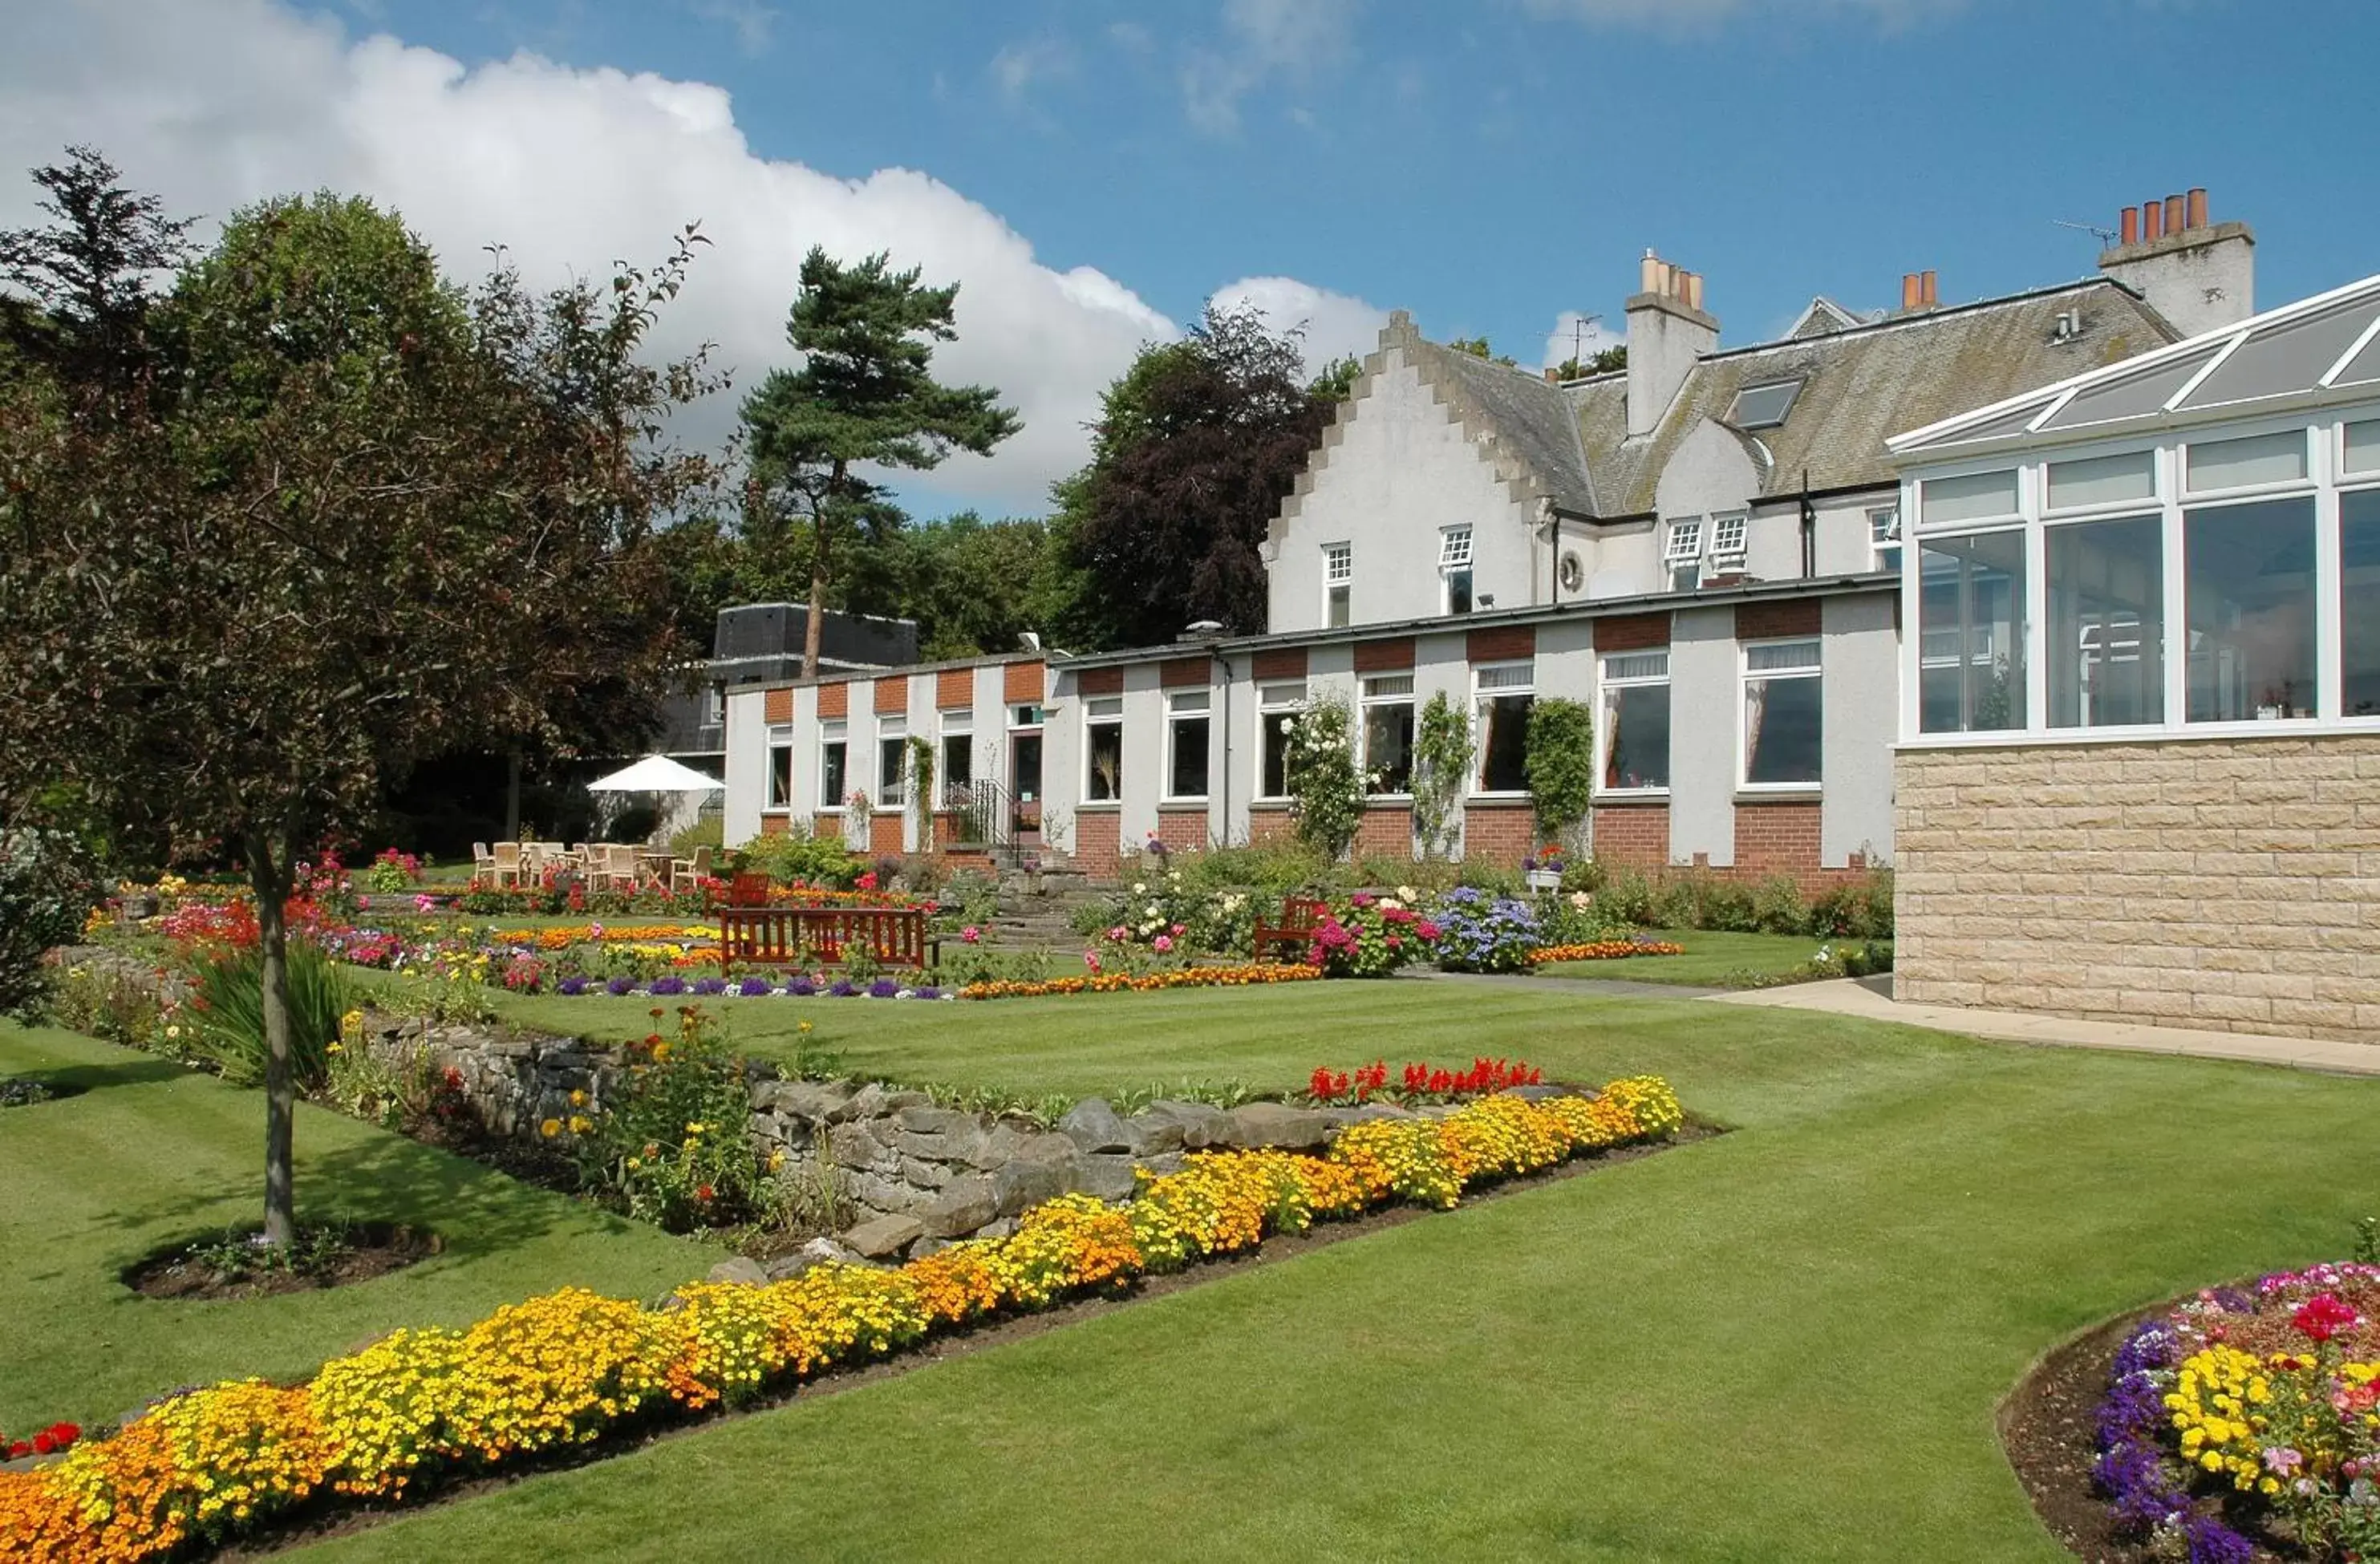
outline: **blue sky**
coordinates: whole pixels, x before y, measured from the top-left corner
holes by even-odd
[[[1730,344],[1772,335],[1819,291],[1859,308],[1896,303],[1900,273],[1934,267],[1952,302],[2088,273],[2099,241],[2056,220],[2112,226],[2122,204],[2196,185],[2258,234],[2258,301],[2268,306],[2380,269],[2380,204],[2361,154],[2328,155],[2362,120],[2380,6],[2339,0],[1503,0],[1430,6],[1349,0],[1210,0],[1135,7],[1068,2],[801,6],[787,0],[349,0],[334,6],[199,0],[94,0],[24,54],[19,82],[1,65],[0,148],[19,167],[73,134],[128,148],[128,167],[212,212],[295,178],[359,186],[395,202],[454,260],[499,236],[540,264],[591,269],[680,219],[701,217],[727,254],[699,321],[747,382],[767,364],[798,239],[894,249],[962,284],[963,370],[1017,389],[1033,437],[1002,461],[958,463],[907,491],[922,513],[960,503],[1020,513],[1074,456],[1089,402],[1140,339],[1167,333],[1220,288],[1313,320],[1318,346],[1366,341],[1384,309],[1410,308],[1429,336],[1477,335],[1535,365],[1565,310],[1598,313],[1615,329],[1644,248],[1700,272]],[[638,115],[691,83],[715,88],[656,133]],[[211,24],[183,44],[150,37],[194,11]],[[56,80],[61,58],[92,67],[84,91]]]

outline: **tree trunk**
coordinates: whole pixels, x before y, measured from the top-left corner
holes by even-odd
[[[264,1239],[269,1245],[286,1246],[294,1241],[294,1112],[296,1097],[290,1015],[285,913],[289,869],[285,850],[276,858],[273,843],[259,836],[249,843],[250,883],[256,897],[261,962],[261,1006],[265,1041],[266,1159]]]
[[[829,483],[814,515],[813,567],[806,625],[802,676],[807,679],[816,678],[820,665],[826,588],[830,576],[830,543],[832,515],[847,478],[847,465],[839,457],[834,463]]]

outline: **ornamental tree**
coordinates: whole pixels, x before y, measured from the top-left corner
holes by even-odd
[[[803,675],[816,675],[835,541],[874,519],[880,530],[888,515],[899,523],[880,487],[854,471],[861,466],[915,470],[930,469],[958,449],[983,455],[1022,427],[1014,410],[998,406],[998,390],[983,386],[944,387],[929,373],[933,343],[954,340],[953,308],[958,287],[923,287],[918,268],[896,273],[882,252],[848,266],[813,247],[803,262],[787,327],[788,343],[803,357],[800,368],[774,370],[744,404],[743,423],[750,446],[752,479],[747,503],[761,527],[798,519],[810,529],[809,591]]]
[[[265,202],[235,214],[212,251],[181,270],[162,297],[133,276],[141,326],[122,340],[162,345],[163,372],[136,378],[60,356],[0,381],[0,707],[11,712],[12,743],[0,748],[0,816],[29,818],[61,783],[108,818],[162,830],[183,849],[236,855],[254,894],[262,959],[267,1107],[265,1238],[292,1239],[294,1088],[285,912],[298,859],[327,833],[358,830],[417,761],[459,748],[554,740],[582,691],[605,685],[655,692],[685,646],[668,614],[664,575],[651,564],[655,525],[707,492],[710,465],[666,443],[662,420],[711,384],[698,358],[654,367],[638,358],[657,309],[677,292],[698,236],[689,227],[662,266],[535,295],[504,268],[467,292],[443,278],[430,251],[392,212],[327,193]],[[77,309],[65,275],[37,264],[17,277],[24,307],[56,316]]]

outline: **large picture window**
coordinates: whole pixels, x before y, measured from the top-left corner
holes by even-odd
[[[940,712],[941,741],[939,785],[945,794],[966,792],[973,784],[973,711],[953,709]]]
[[[1666,790],[1670,783],[1670,690],[1668,649],[1609,655],[1602,660],[1604,761],[1601,786],[1605,792],[1650,792]]]
[[[1402,794],[1410,793],[1415,721],[1414,678],[1410,673],[1370,677],[1363,680],[1363,760],[1367,792],[1376,794]]]
[[[1920,729],[1926,734],[2014,730],[2025,726],[2024,616],[2024,535],[2017,530],[1925,540],[1920,546],[1919,658]]]
[[[2188,634],[2187,718],[2194,722],[2313,717],[2319,705],[2315,634],[2315,504],[2311,495],[2187,511],[2184,517],[2185,598]]]
[[[826,809],[840,809],[844,806],[847,796],[847,723],[841,719],[820,722],[820,807]]]
[[[1743,646],[1743,784],[1748,787],[1804,787],[1822,781],[1823,691],[1820,640],[1810,638],[1788,641],[1755,642]]]
[[[1204,799],[1208,793],[1211,692],[1203,689],[1173,691],[1167,696],[1168,725],[1167,798],[1179,800]]]
[[[1086,801],[1105,802],[1120,800],[1123,765],[1123,700],[1120,696],[1090,698],[1085,702]]]
[[[1038,803],[1041,794],[1044,709],[1038,703],[1021,703],[1009,707],[1009,787],[1015,806]]]
[[[1306,686],[1303,681],[1266,684],[1259,688],[1259,770],[1257,795],[1265,799],[1287,797],[1286,763],[1290,726],[1306,699]]]
[[[1529,661],[1479,667],[1475,672],[1475,745],[1477,761],[1475,788],[1481,793],[1520,794],[1526,791],[1526,730],[1534,704],[1534,665]]]
[[[2048,722],[2055,728],[2156,723],[2164,721],[2164,588],[2162,517],[2152,515],[2052,527],[2046,536]]]
[[[2380,717],[2380,490],[2362,490],[2340,495],[2340,552],[2339,618],[2341,643],[2341,711],[2346,717]]]

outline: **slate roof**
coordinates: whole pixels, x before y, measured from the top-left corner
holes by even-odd
[[[1464,410],[1482,416],[1500,444],[1528,467],[1548,497],[1562,510],[1585,514],[1593,513],[1595,497],[1572,406],[1561,388],[1546,381],[1540,373],[1498,363],[1414,336],[1403,345],[1425,379],[1445,390],[1451,381],[1458,399],[1470,404]]]
[[[2102,277],[2032,292],[1900,316],[1815,336],[1721,351],[1700,358],[1659,425],[1645,437],[1628,439],[1624,371],[1558,387],[1573,411],[1591,504],[1556,502],[1575,514],[1612,519],[1652,514],[1660,474],[1682,441],[1706,418],[1723,425],[1740,388],[1794,378],[1806,382],[1783,425],[1742,436],[1769,456],[1760,495],[1790,495],[1807,488],[1818,491],[1893,483],[1888,438],[2168,346],[2180,334],[2131,290]],[[2081,331],[2058,342],[2058,316],[2079,309]]]
[[[2119,427],[2252,416],[2265,405],[2369,398],[2380,385],[2380,274],[2214,330],[2127,363],[2097,369],[1898,435],[1889,444],[1900,455],[2020,436],[2098,438]]]

